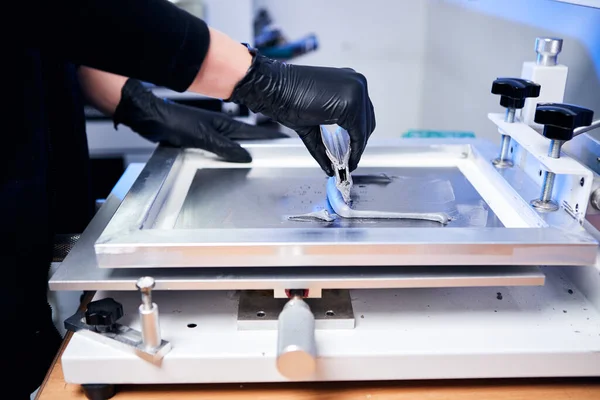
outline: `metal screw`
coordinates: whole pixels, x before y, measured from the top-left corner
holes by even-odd
[[[510,136],[502,134],[501,139],[501,148],[499,157],[492,161],[493,165],[499,168],[513,167],[513,163],[508,159],[510,150],[510,143],[511,139]],[[505,122],[510,123],[514,123],[515,119],[516,110],[513,108],[507,108],[505,116]]]
[[[557,203],[553,202],[551,198],[555,179],[555,174],[545,170],[543,179],[542,190],[540,198],[532,201],[531,204],[537,209],[541,211],[555,211],[559,209]],[[560,158],[560,152],[564,141],[558,140],[551,140],[548,156],[556,159]]]
[[[142,297],[142,301],[143,309],[148,311],[152,310],[152,297],[151,293],[155,285],[155,281],[152,277],[146,276],[147,277],[142,277],[137,280],[136,287],[140,290]]]
[[[598,188],[592,193],[591,198],[591,203],[592,207],[596,209],[596,210],[600,210],[600,188]]]

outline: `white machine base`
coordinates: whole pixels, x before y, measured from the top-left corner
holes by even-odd
[[[356,323],[355,329],[317,329],[318,366],[313,381],[438,379],[600,376],[600,312],[567,277],[569,267],[544,268],[547,278],[544,287],[431,288],[427,289],[356,290],[351,292]],[[275,368],[277,329],[239,330],[237,322],[238,293],[219,291],[158,291],[153,298],[159,306],[163,339],[170,341],[173,346],[160,365],[151,364],[132,354],[98,342],[79,333],[74,334],[62,357],[65,380],[70,383],[137,384],[172,383],[271,382],[286,381]],[[138,330],[137,309],[140,300],[137,292],[99,292],[96,298],[110,296],[124,305],[125,315],[119,322]]]

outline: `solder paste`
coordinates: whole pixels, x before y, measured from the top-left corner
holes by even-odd
[[[351,208],[344,200],[336,185],[336,181],[334,177],[330,177],[327,183],[327,197],[331,206],[337,215],[343,218],[383,219],[399,219],[428,220],[438,222],[445,225],[450,221],[450,216],[444,212],[429,212],[425,213],[380,211],[372,210],[356,210]]]
[[[327,209],[322,209],[322,210],[311,212],[305,214],[292,216],[288,217],[289,220],[294,221],[303,221],[310,222],[315,221],[332,222],[336,220],[336,215],[329,213]]]

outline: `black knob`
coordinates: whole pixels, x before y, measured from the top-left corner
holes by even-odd
[[[543,135],[549,139],[567,141],[573,139],[573,131],[579,127],[592,125],[594,111],[576,105],[557,103],[539,103],[536,107],[534,122],[544,125]]]
[[[500,101],[500,105],[506,108],[513,109],[521,109],[524,107],[526,98],[534,98],[539,96],[540,92],[541,86],[535,82],[519,78],[497,78],[492,85],[491,93],[496,94],[501,96]]]
[[[123,309],[122,305],[111,298],[105,298],[97,301],[90,302],[85,313],[86,324],[93,326],[99,331],[107,332],[111,330],[119,319],[123,316]]]

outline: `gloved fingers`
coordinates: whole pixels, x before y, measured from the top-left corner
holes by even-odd
[[[289,138],[289,136],[279,131],[245,123],[236,120],[226,115],[213,118],[212,124],[213,128],[219,133],[232,140],[267,140],[285,138]]]
[[[349,161],[349,166],[350,172],[353,172],[357,167],[366,146],[367,136],[366,121],[363,119],[360,127],[355,127],[348,130],[351,142],[350,143],[351,151]]]
[[[211,133],[204,136],[191,138],[189,147],[202,149],[213,153],[220,157],[225,161],[239,163],[248,163],[252,161],[252,158],[248,151],[243,148],[237,143],[225,137],[215,133]]]
[[[369,115],[369,131],[368,138],[369,138],[376,128],[376,121],[373,104],[372,103],[370,99],[369,98],[368,103],[370,112]]]
[[[296,131],[311,155],[325,172],[329,176],[333,176],[334,172],[333,171],[331,162],[326,154],[325,147],[322,141],[319,125],[315,127],[297,128]]]

